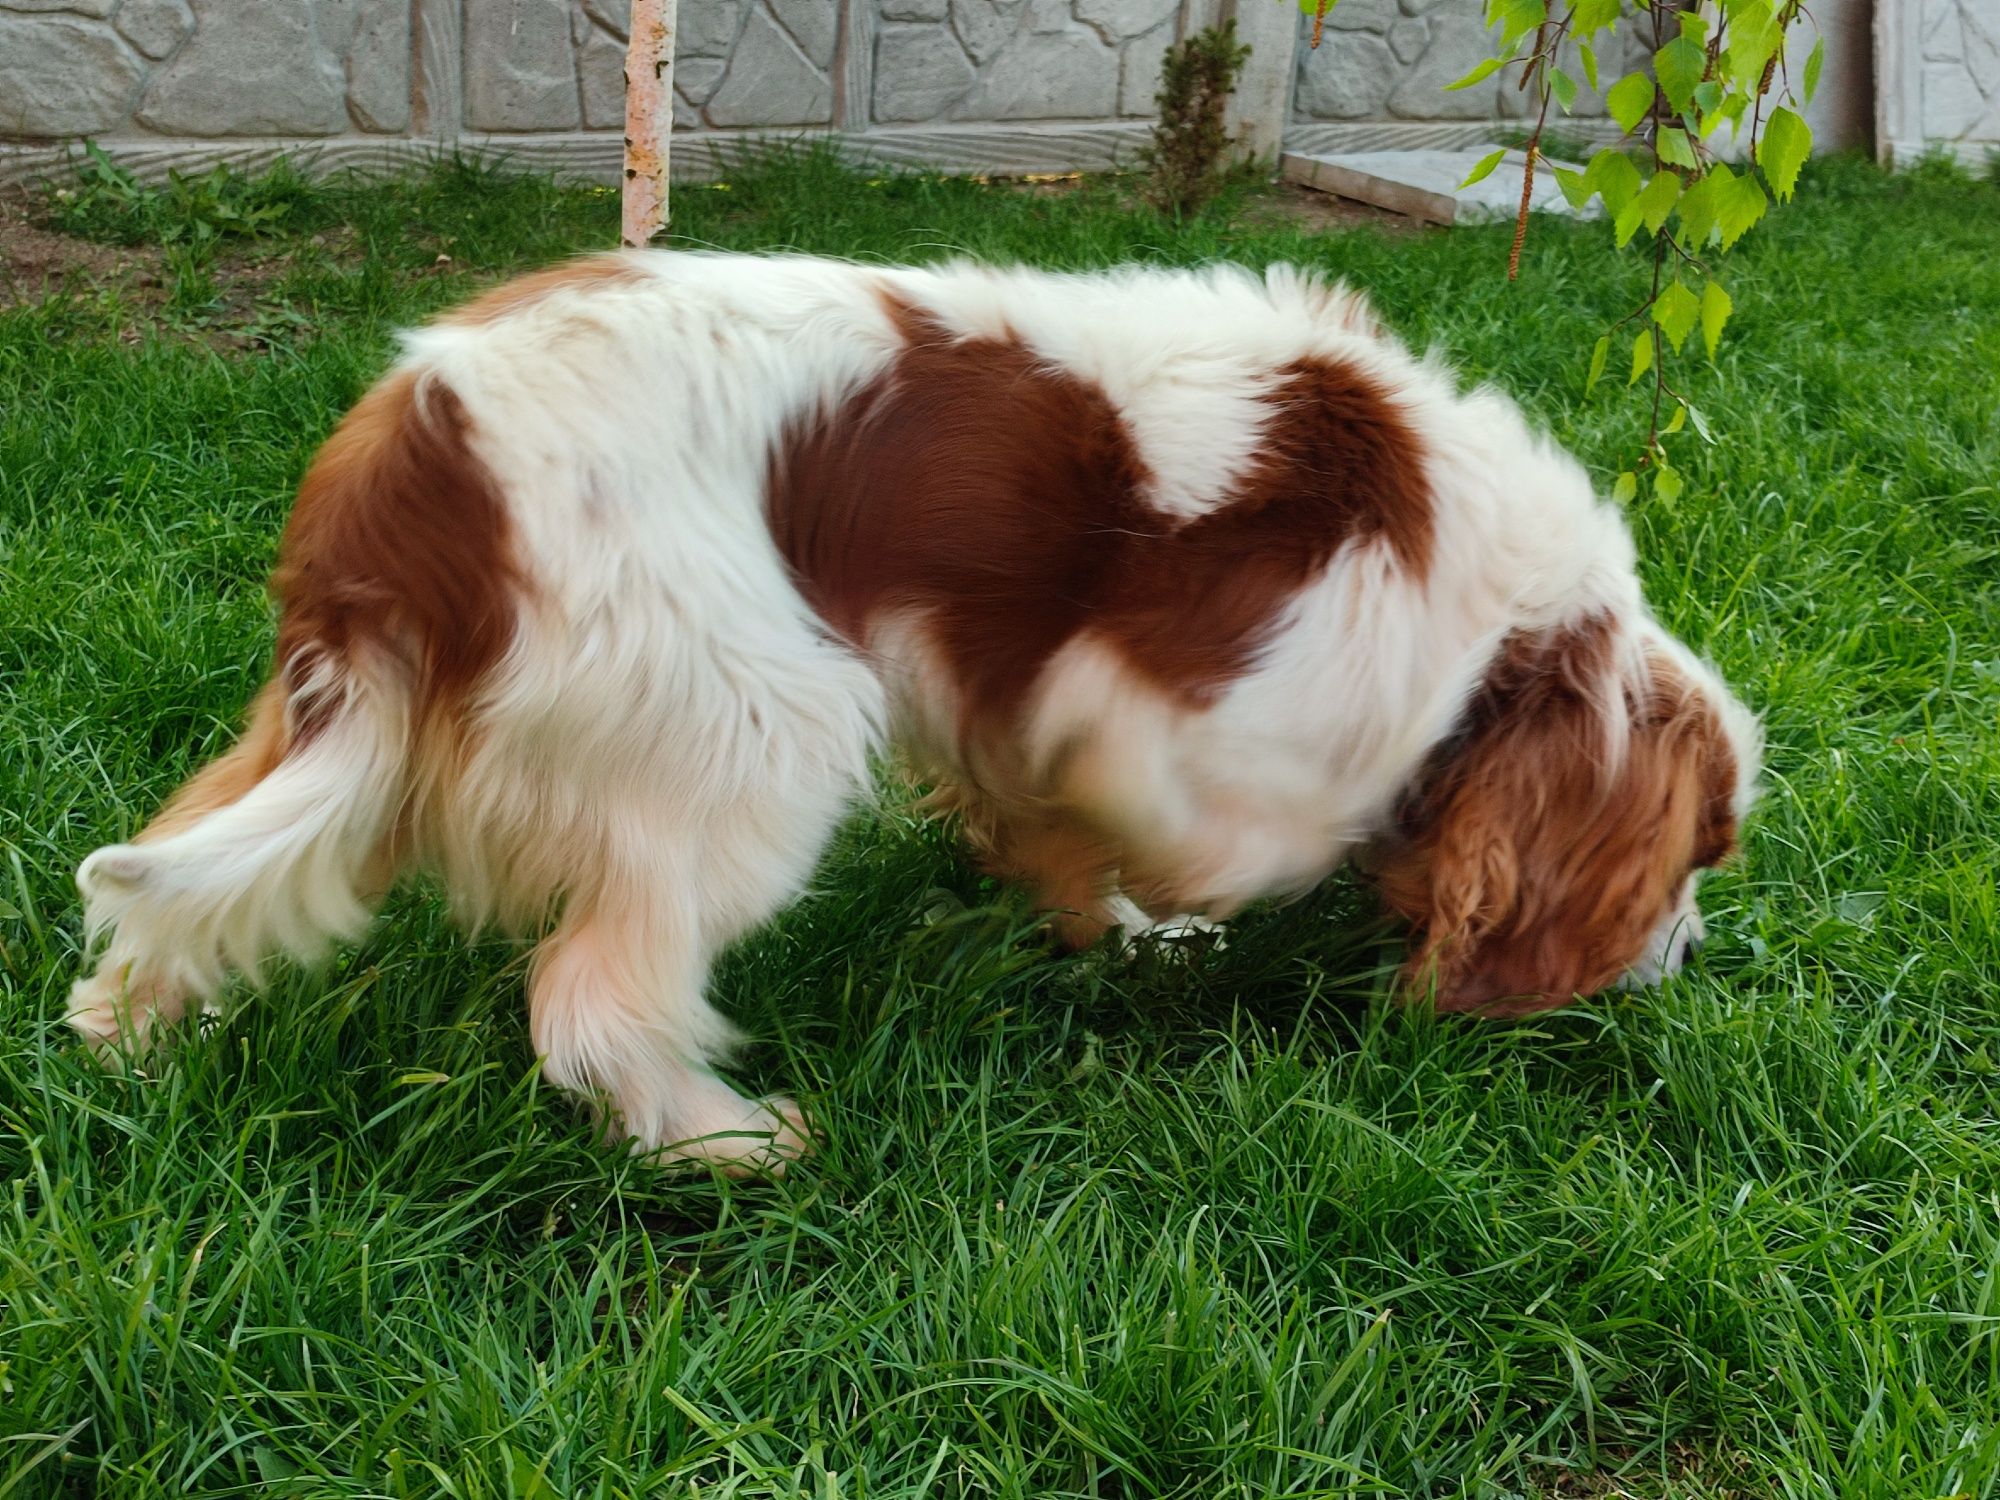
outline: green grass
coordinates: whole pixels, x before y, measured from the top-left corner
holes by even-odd
[[[271,633],[261,586],[291,489],[318,440],[388,358],[393,332],[501,273],[614,237],[611,196],[456,167],[377,189],[288,187],[250,231],[271,258],[250,309],[227,300],[227,256],[193,267],[165,306],[83,286],[0,315],[0,1283],[0,1494],[604,1496],[1995,1496],[2000,1485],[2000,301],[2000,189],[1935,170],[1890,182],[1858,162],[1829,162],[1726,265],[1738,312],[1718,363],[1685,376],[1722,440],[1680,443],[1688,493],[1634,513],[1651,598],[1768,718],[1769,788],[1738,866],[1705,886],[1712,938],[1701,965],[1660,990],[1513,1027],[1435,1020],[1383,998],[1396,950],[1358,886],[1241,922],[1229,947],[1182,963],[1048,955],[1018,905],[965,872],[941,834],[897,816],[848,829],[812,897],[729,959],[719,998],[753,1035],[747,1083],[797,1092],[826,1134],[822,1155],[777,1185],[665,1177],[595,1143],[576,1108],[536,1080],[522,1026],[520,946],[460,943],[423,892],[401,895],[367,943],[314,974],[290,973],[142,1077],[100,1074],[59,1021],[79,942],[70,871],[221,745],[258,676]],[[1055,198],[942,180],[856,178],[809,157],[675,194],[686,241],[906,259],[964,251],[1049,264],[1291,258],[1353,277],[1406,335],[1511,388],[1608,479],[1645,431],[1636,396],[1580,393],[1591,340],[1638,299],[1643,269],[1598,227],[1536,226],[1518,286],[1503,282],[1507,230],[1311,237],[1239,198],[1178,229],[1134,209],[1116,184]],[[209,335],[245,316],[260,330],[251,353]]]

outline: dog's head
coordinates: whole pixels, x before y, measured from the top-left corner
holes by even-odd
[[[1403,981],[1418,994],[1434,990],[1438,1009],[1507,1017],[1531,1014],[1613,986],[1650,983],[1680,967],[1703,936],[1694,894],[1699,873],[1732,853],[1757,770],[1759,743],[1755,721],[1708,670],[1646,620],[1635,627],[1601,615],[1574,626],[1509,639],[1470,704],[1460,730],[1434,756],[1393,834],[1376,843],[1365,859],[1392,909],[1412,924],[1412,948]]]

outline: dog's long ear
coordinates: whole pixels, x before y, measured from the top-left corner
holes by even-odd
[[[1640,675],[1621,670],[1605,645],[1586,637],[1513,651],[1474,705],[1466,731],[1439,755],[1395,836],[1376,849],[1370,863],[1390,907],[1412,924],[1413,956],[1403,981],[1418,996],[1434,988],[1438,1009],[1511,1017],[1554,1007],[1613,983],[1637,963],[1691,871],[1723,857],[1735,836],[1736,758],[1718,713],[1686,671],[1662,658]]]
[[[1490,788],[1461,787],[1448,807],[1436,810],[1431,837],[1419,837],[1377,864],[1378,878],[1388,904],[1411,924],[1415,943],[1403,974],[1403,987],[1418,994],[1433,989],[1444,1004],[1463,987],[1475,955],[1486,939],[1507,927],[1519,901],[1520,861],[1509,818]]]
[[[1463,732],[1435,758],[1396,835],[1378,848],[1371,863],[1389,907],[1411,924],[1414,947],[1402,981],[1417,995],[1434,992],[1439,1009],[1518,1014],[1564,1003],[1579,989],[1613,978],[1597,950],[1604,914],[1591,910],[1608,887],[1623,884],[1629,839],[1619,827],[1638,808],[1614,806],[1613,755],[1624,751],[1632,710],[1617,670],[1610,622],[1594,620],[1583,626],[1509,641],[1471,705]]]

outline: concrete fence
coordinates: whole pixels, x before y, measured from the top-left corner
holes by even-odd
[[[1232,16],[1254,53],[1236,100],[1237,125],[1261,152],[1471,144],[1522,118],[1527,102],[1508,76],[1453,94],[1443,88],[1488,52],[1480,0],[1339,0],[1319,51],[1305,47],[1308,23],[1289,0],[680,0],[675,74],[675,175],[711,177],[746,140],[828,135],[857,158],[962,171],[1094,170],[1130,162],[1145,137],[1164,49],[1186,32]],[[0,182],[57,173],[88,137],[146,176],[226,159],[254,165],[284,152],[324,168],[382,169],[456,149],[615,181],[620,159],[626,0],[0,0]],[[1952,129],[1974,141],[2000,106],[2000,60],[1992,55],[2000,0],[1879,0],[1898,28],[1884,45],[1920,96],[1882,132],[1899,154]],[[1877,112],[1868,60],[1870,0],[1823,0],[1814,9],[1829,33],[1830,62],[1815,123],[1822,145],[1859,145]],[[1599,103],[1585,99],[1568,133],[1610,135]]]

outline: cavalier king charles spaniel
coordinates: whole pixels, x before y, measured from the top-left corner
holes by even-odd
[[[272,583],[280,614],[273,667],[236,746],[193,778],[132,842],[98,849],[77,874],[102,962],[73,989],[70,1020],[96,1044],[133,1044],[279,950],[302,958],[359,933],[400,870],[434,871],[467,921],[540,935],[527,986],[533,1042],[552,1081],[601,1098],[638,1147],[735,1169],[774,1168],[808,1142],[789,1100],[745,1100],[713,1071],[732,1034],[703,994],[714,957],[797,895],[885,749],[899,751],[993,872],[1027,886],[1072,945],[1307,890],[1351,857],[1412,934],[1402,986],[1447,1010],[1516,1017],[1675,970],[1701,937],[1696,878],[1732,850],[1758,765],[1757,725],[1714,674],[1660,627],[1641,598],[1628,528],[1579,467],[1492,390],[1462,392],[1442,365],[1413,357],[1351,292],[1285,268],[1059,274],[968,265],[906,270],[809,258],[646,252],[590,258],[513,282],[408,337],[403,360],[350,411],[305,475]]]

